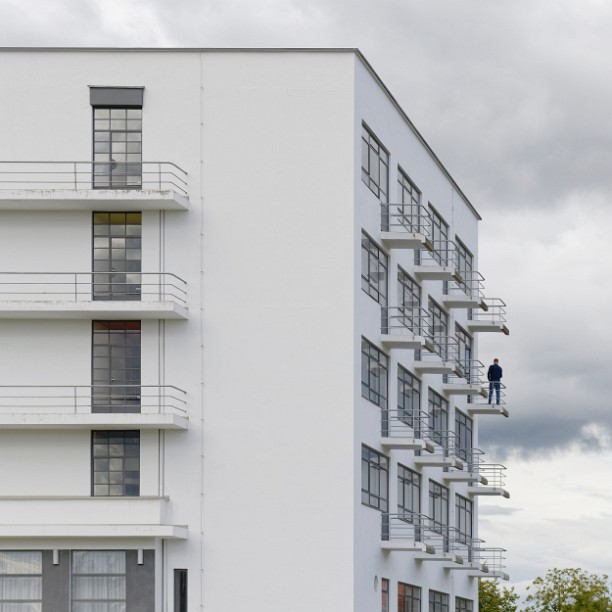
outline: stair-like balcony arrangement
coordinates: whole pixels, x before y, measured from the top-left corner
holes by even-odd
[[[466,571],[471,576],[479,572],[484,572],[486,568],[482,560],[478,557],[477,551],[481,549],[479,547],[484,541],[474,538],[466,534],[455,528],[449,529],[449,547],[458,559],[453,563],[446,564],[444,569],[453,570]]]
[[[0,318],[41,319],[73,319],[77,318],[110,320],[183,319],[188,317],[187,298],[187,283],[173,273],[114,272],[0,272]]]
[[[63,386],[58,385],[0,386],[0,429],[101,429],[105,430],[120,429],[188,429],[187,399],[185,391],[172,385],[123,385],[85,385]]]
[[[382,409],[381,414],[381,445],[388,450],[396,449],[424,451],[430,453],[435,451],[434,443],[428,438],[423,438],[423,432],[429,431],[429,415],[422,411],[394,410]]]
[[[0,210],[32,211],[89,210],[122,211],[165,210],[188,210],[189,206],[187,191],[187,173],[173,162],[127,162],[53,161],[0,161]]]
[[[384,245],[389,248],[410,249],[424,249],[433,250],[431,226],[431,219],[427,210],[424,206],[416,204],[395,204],[381,203],[381,239]]]
[[[463,282],[464,280],[459,270],[458,257],[456,246],[453,241],[447,240],[433,240],[431,250],[423,250],[417,251],[417,259],[414,268],[414,274],[420,280],[429,280],[452,281]]]
[[[504,565],[505,558],[504,554],[506,550],[502,548],[482,547],[477,545],[473,550],[473,556],[481,566],[481,569],[467,575],[482,578],[500,579],[505,581],[509,581],[509,576],[504,570],[506,566]]]
[[[481,463],[476,464],[477,472],[483,479],[478,482],[474,482],[468,486],[468,494],[473,495],[501,496],[508,499],[510,496],[509,492],[504,488],[506,467],[500,464],[494,464]]]
[[[448,309],[457,308],[462,308],[466,309],[473,308],[479,308],[486,311],[488,307],[483,294],[484,282],[484,278],[478,271],[470,270],[459,270],[459,273],[463,280],[449,282],[446,293],[442,301],[444,307]]]
[[[147,538],[186,539],[189,531],[186,526],[172,524],[170,502],[167,497],[100,497],[78,496],[13,496],[0,498],[0,538],[100,538],[101,543],[106,538]]]
[[[506,304],[501,298],[484,298],[484,303],[486,306],[486,310],[474,310],[470,311],[470,318],[467,325],[469,333],[482,332],[501,332],[508,336],[509,330],[506,324]]]
[[[425,348],[415,355],[414,370],[419,374],[434,374],[453,375],[458,377],[463,376],[463,371],[459,357],[459,346],[456,338],[454,337],[435,335],[430,335],[427,342],[422,346]]]
[[[473,448],[464,448],[458,447],[455,452],[463,464],[463,469],[458,471],[455,467],[443,473],[442,479],[448,483],[455,482],[465,482],[474,485],[488,485],[487,479],[481,474],[480,469],[482,465],[485,465],[483,457],[484,453],[481,449]]]
[[[482,414],[500,415],[506,417],[510,416],[506,406],[505,395],[505,385],[500,382],[500,403],[498,404],[488,402],[489,389],[489,383],[484,383],[482,387],[482,392],[476,397],[472,397],[472,402],[468,404],[467,409],[468,415],[471,416]],[[492,402],[496,401],[495,390],[493,393]]]
[[[484,366],[479,360],[461,360],[459,363],[461,371],[461,376],[455,373],[449,374],[445,377],[442,387],[443,392],[447,395],[477,396],[486,397],[487,393],[482,384]]]
[[[464,469],[464,462],[459,456],[460,443],[458,435],[452,431],[444,431],[428,427],[419,432],[420,437],[426,442],[430,443],[434,448],[427,453],[415,457],[413,461],[418,468],[427,467],[452,468],[460,470]]]
[[[402,307],[381,307],[381,342],[386,348],[413,349],[427,348],[429,350],[433,350],[430,333],[429,320],[429,314],[424,308]]]

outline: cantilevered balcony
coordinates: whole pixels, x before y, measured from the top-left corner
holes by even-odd
[[[423,438],[423,433],[429,429],[429,415],[421,411],[414,412],[402,409],[398,410],[391,410],[383,409],[381,412],[381,445],[388,450],[396,449],[425,451],[431,453],[435,450],[433,442],[428,438]]]
[[[135,162],[49,161],[0,161],[0,210],[32,211],[87,210],[122,211],[170,210],[188,210],[187,173],[172,162]]]
[[[431,520],[423,515],[409,512],[398,514],[382,513],[381,518],[382,522],[381,531],[381,549],[388,551],[420,552],[424,553],[435,554],[435,547],[425,543],[425,529],[426,521]]]
[[[381,203],[381,239],[384,245],[389,248],[410,249],[423,249],[433,250],[433,245],[431,241],[431,219],[426,208],[422,205],[412,204],[395,204]]]
[[[471,572],[469,575],[474,572],[481,572],[485,570],[485,565],[479,558],[477,554],[478,547],[483,543],[483,540],[477,539],[455,528],[449,529],[449,549],[456,555],[457,559],[454,563],[450,563],[444,568],[453,571],[457,570],[467,572]]]
[[[506,467],[500,464],[492,464],[480,463],[478,466],[478,472],[483,478],[485,482],[474,483],[468,487],[468,493],[472,495],[482,495],[493,496],[497,495],[505,498],[509,498],[510,494],[504,487],[505,475]]]
[[[463,372],[458,353],[458,344],[455,337],[432,335],[424,345],[425,350],[421,350],[415,357],[414,366],[414,370],[419,374],[451,374],[457,376],[462,376]]]
[[[421,308],[399,307],[381,307],[381,342],[386,348],[413,349],[426,348],[433,349],[429,333],[429,315],[427,311]]]
[[[482,393],[477,397],[472,397],[472,402],[467,407],[467,411],[470,417],[471,416],[482,414],[500,415],[508,418],[509,414],[507,408],[505,398],[505,385],[500,382],[500,404],[488,402],[489,388],[489,383],[484,383],[482,387]],[[496,394],[494,389],[492,400],[494,402],[496,401]]]
[[[459,273],[463,280],[459,281],[454,280],[448,283],[447,292],[442,301],[444,307],[448,309],[459,308],[469,309],[470,308],[479,308],[487,311],[487,305],[483,293],[483,284],[484,278],[479,272],[471,270],[459,270]]]
[[[484,463],[483,457],[484,453],[481,449],[473,448],[464,448],[458,447],[455,452],[458,457],[463,463],[463,470],[450,469],[442,474],[442,479],[448,483],[455,482],[464,482],[477,485],[479,484],[486,485],[488,481],[480,472],[480,468]]]
[[[506,324],[506,304],[501,298],[484,298],[484,303],[486,307],[486,311],[478,310],[474,310],[470,311],[470,319],[467,324],[469,333],[482,332],[501,332],[508,336],[509,330]]]
[[[441,241],[432,241],[432,251],[422,250],[417,252],[417,262],[414,268],[414,274],[420,280],[463,281],[458,265],[458,259],[456,247],[453,241],[446,240]]]
[[[502,548],[493,548],[476,546],[473,551],[473,556],[481,566],[479,570],[473,572],[467,575],[482,578],[499,579],[509,581],[509,575],[504,571],[505,567],[505,558],[504,554],[506,550]]]
[[[414,463],[418,468],[427,467],[454,468],[460,470],[464,468],[464,463],[459,457],[459,440],[456,432],[439,430],[429,427],[429,428],[421,430],[420,435],[423,440],[432,444],[434,448],[427,455],[423,454],[414,458]]]
[[[169,499],[165,497],[114,497],[62,496],[44,497],[24,496],[0,497],[0,538],[71,538],[75,537],[100,539],[113,538],[140,538],[185,539],[188,534],[188,526],[172,524]]]
[[[127,385],[25,386],[11,386],[1,385],[0,390],[0,429],[170,429],[187,429],[188,423],[186,392],[172,385]]]
[[[99,319],[110,320],[183,319],[188,317],[186,282],[173,273],[113,272],[104,273],[78,272],[0,272],[0,318],[39,319]]]
[[[482,385],[482,379],[484,366],[479,360],[463,360],[460,362],[461,376],[454,373],[447,376],[444,381],[442,387],[443,392],[447,395],[480,396],[486,398],[486,391]]]

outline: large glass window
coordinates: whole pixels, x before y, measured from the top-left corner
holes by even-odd
[[[457,435],[458,448],[457,453],[460,458],[469,463],[468,469],[472,470],[472,455],[473,433],[473,420],[465,414],[459,410],[455,408],[455,432]]]
[[[455,612],[473,612],[474,608],[473,607],[473,601],[459,597],[455,597]]]
[[[448,526],[449,518],[449,489],[430,479],[429,484],[429,516],[434,522],[434,527],[438,530],[442,531],[442,528]]]
[[[93,300],[140,300],[142,287],[141,283],[142,237],[142,213],[138,212],[129,213],[117,212],[93,212]]]
[[[431,224],[432,239],[434,247],[434,251],[433,255],[435,260],[441,265],[447,265],[449,260],[448,253],[448,248],[449,226],[441,215],[430,205],[429,208],[429,213]]]
[[[473,535],[473,502],[465,498],[460,495],[456,494],[455,497],[456,502],[455,506],[456,516],[456,527],[458,531],[462,542],[469,544]]]
[[[71,612],[126,612],[126,556],[125,551],[72,551],[72,559]]]
[[[473,273],[473,255],[461,241],[456,237],[457,265],[457,269],[464,280],[456,284],[465,294],[470,294],[474,282]]]
[[[361,269],[362,289],[375,300],[383,306],[387,306],[387,297],[388,257],[375,242],[370,239],[365,233],[362,233],[361,252]]]
[[[400,266],[398,269],[398,297],[399,305],[402,316],[402,323],[408,327],[415,335],[421,335],[421,288]]]
[[[361,384],[362,396],[383,408],[387,408],[388,386],[388,356],[362,337],[361,348]]]
[[[117,189],[140,188],[142,184],[142,108],[102,108],[94,107],[93,112],[93,132],[94,188]]]
[[[449,598],[448,594],[432,590],[429,590],[429,612],[449,612]]]
[[[447,400],[430,388],[428,390],[428,412],[430,429],[432,430],[432,440],[445,447],[447,443],[448,421],[448,417],[449,405]]]
[[[421,381],[400,365],[398,365],[398,418],[411,427],[415,429],[420,429],[419,425],[421,394]]]
[[[141,321],[93,321],[92,326],[92,412],[97,413],[105,412],[134,413],[140,412],[141,400]]]
[[[42,612],[42,553],[38,551],[0,551],[0,612]]]
[[[430,332],[434,346],[435,352],[444,360],[448,359],[448,315],[430,296],[428,303],[429,318],[431,327]]]
[[[381,578],[381,612],[390,612],[389,605],[389,580],[386,578]]]
[[[379,199],[382,202],[388,202],[389,169],[389,154],[384,148],[373,134],[364,126],[362,130],[362,180]]]
[[[421,476],[416,472],[398,463],[398,513],[404,516],[407,520],[411,519],[412,515],[419,515],[421,512]]]
[[[138,496],[140,492],[140,434],[139,430],[121,431],[109,430],[111,431],[92,431],[92,496]]]
[[[455,336],[457,341],[459,362],[464,372],[464,375],[467,381],[470,382],[472,371],[471,373],[472,361],[472,349],[473,341],[471,336],[462,328],[457,323],[455,326]]]
[[[388,511],[388,489],[389,461],[387,457],[365,446],[362,446],[362,454],[361,467],[362,475],[361,494],[362,504],[384,511]]]
[[[421,612],[421,588],[419,587],[399,582],[398,585],[398,612]]]

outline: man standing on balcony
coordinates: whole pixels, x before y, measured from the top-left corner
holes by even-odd
[[[499,365],[499,360],[495,358],[492,365],[490,365],[487,373],[487,377],[489,381],[489,392],[488,403],[491,404],[492,402],[493,392],[495,389],[496,399],[496,404],[500,404],[500,390],[502,374],[502,369]]]

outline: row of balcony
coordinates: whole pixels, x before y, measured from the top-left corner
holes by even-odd
[[[483,541],[469,536],[454,528],[434,520],[422,514],[410,512],[396,514],[382,513],[381,548],[386,551],[398,551],[411,552],[416,560],[423,562],[441,562],[445,569],[465,571],[470,576],[488,578],[510,579],[504,571],[504,549],[483,547]]]

